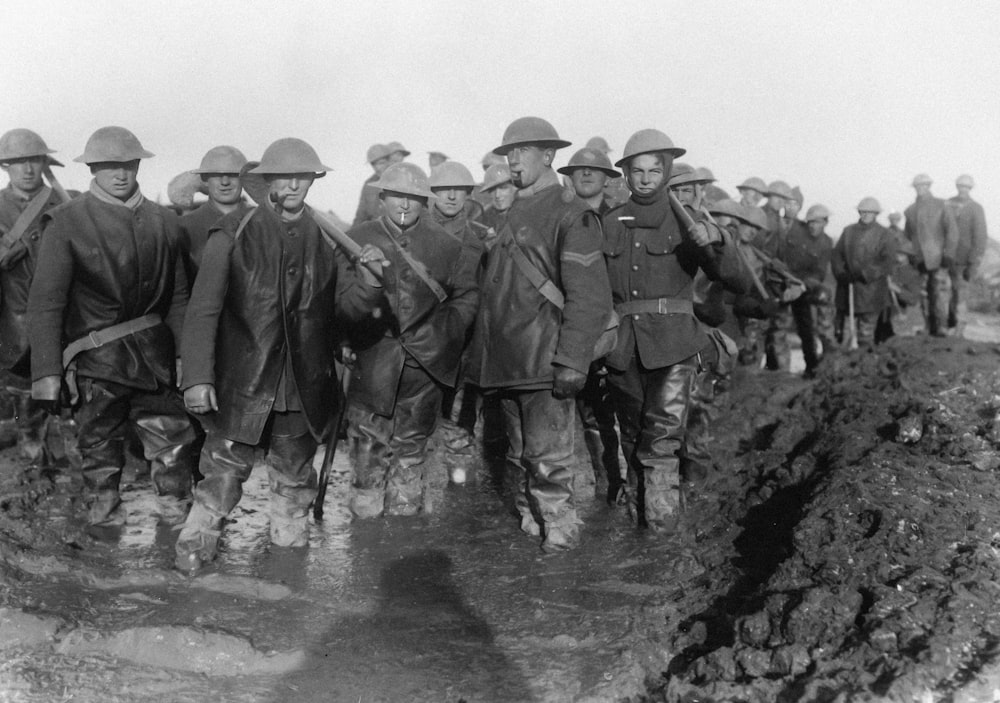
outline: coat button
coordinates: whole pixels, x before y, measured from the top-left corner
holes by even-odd
[[[399,241],[399,245],[402,247],[408,247],[410,241],[409,237],[402,237]]]
[[[634,247],[637,248],[638,248],[641,246],[641,242],[638,242],[638,241],[634,243]]]
[[[638,265],[632,265],[631,269],[634,271],[638,271],[639,268]]]
[[[287,275],[292,276],[298,275],[297,274],[297,268],[293,266],[292,266],[287,269]]]
[[[633,317],[634,320],[637,321],[638,321],[640,317],[638,314],[634,314]]]
[[[636,296],[636,298],[639,294],[637,290],[632,290],[631,293],[632,296]]]

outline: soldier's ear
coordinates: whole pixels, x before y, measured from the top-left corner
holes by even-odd
[[[542,150],[544,162],[545,166],[551,166],[554,160],[555,153],[555,149],[550,147]]]

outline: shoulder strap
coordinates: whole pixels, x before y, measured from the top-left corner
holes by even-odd
[[[0,259],[4,258],[10,250],[21,238],[31,224],[41,212],[48,200],[52,192],[51,188],[46,185],[30,202],[20,215],[10,230],[0,238]]]
[[[435,295],[439,302],[444,302],[448,296],[446,292],[438,282],[434,280],[422,262],[415,259],[397,243],[380,218],[379,221],[383,229],[386,233],[390,241],[397,251],[408,265],[412,268],[417,275],[431,290]]]
[[[510,253],[512,259],[519,270],[539,292],[547,300],[561,310],[564,306],[565,299],[561,290],[530,261],[513,237],[512,230],[508,224],[504,228],[501,234],[501,245],[506,246]]]
[[[257,208],[255,207],[249,210],[243,217],[239,223],[234,235],[234,240],[238,240],[244,230],[248,224],[251,218],[254,214]]]

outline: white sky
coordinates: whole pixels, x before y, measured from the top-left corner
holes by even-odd
[[[558,166],[595,134],[606,137],[618,158],[629,135],[640,128],[658,127],[689,152],[683,161],[710,167],[728,191],[751,174],[802,186],[807,206],[821,201],[835,212],[828,231],[835,236],[857,218],[853,208],[864,195],[875,195],[886,209],[902,209],[912,200],[911,177],[924,170],[935,179],[934,194],[950,197],[957,174],[972,173],[989,221],[1000,223],[1000,3],[993,1],[929,1],[616,2],[587,0],[532,2],[397,1],[340,2],[160,1],[135,2],[48,0],[36,7],[0,0],[4,24],[0,78],[0,132],[18,126],[37,130],[68,166],[58,172],[65,185],[83,189],[90,178],[86,166],[72,162],[96,128],[114,123],[131,129],[156,157],[143,164],[139,180],[147,197],[165,196],[170,178],[197,165],[205,151],[218,144],[233,144],[255,159],[275,139],[293,135],[309,141],[334,172],[314,186],[309,202],[352,220],[362,180],[370,173],[364,152],[372,142],[402,141],[425,171],[427,150],[441,150],[479,174],[482,155],[497,144],[507,123],[522,115],[548,118],[573,146],[559,153]]]

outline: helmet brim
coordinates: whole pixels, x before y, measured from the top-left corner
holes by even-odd
[[[613,164],[617,167],[620,168],[629,161],[643,154],[660,153],[665,153],[669,154],[674,158],[680,157],[687,153],[686,149],[675,147],[669,147],[671,148],[652,149],[631,154],[620,159]]]
[[[559,139],[551,139],[547,140],[530,140],[507,143],[493,149],[492,153],[502,156],[506,156],[513,149],[520,146],[536,146],[542,149],[550,148],[559,149],[570,146],[572,142]]]

